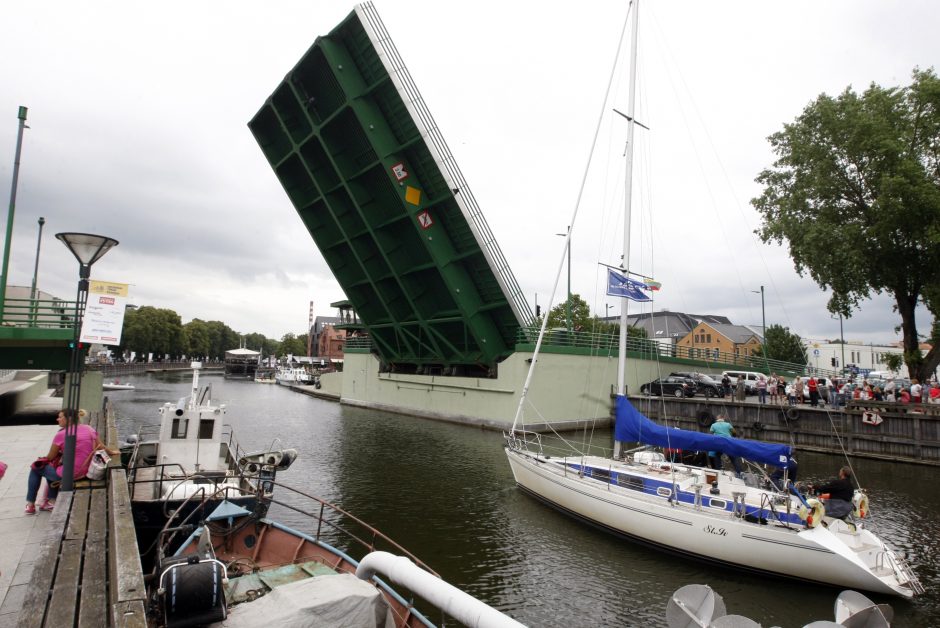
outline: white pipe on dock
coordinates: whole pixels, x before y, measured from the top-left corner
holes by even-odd
[[[407,588],[419,595],[465,625],[475,628],[520,628],[524,625],[419,567],[407,558],[382,551],[374,551],[363,558],[356,571],[356,577],[368,581],[378,572],[396,584]]]

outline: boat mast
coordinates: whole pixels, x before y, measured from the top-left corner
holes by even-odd
[[[627,116],[628,129],[625,156],[625,183],[623,257],[621,265],[626,277],[629,270],[632,192],[633,153],[635,122],[636,73],[638,44],[638,20],[639,0],[633,0],[632,14],[630,68]],[[626,359],[628,308],[629,299],[622,298],[619,335],[617,395],[621,397],[626,396]],[[618,459],[621,454],[621,443],[615,438],[613,456]]]
[[[627,115],[628,128],[627,133],[627,144],[625,152],[625,186],[623,252],[622,269],[629,272],[630,254],[630,240],[633,162],[635,119],[636,77],[638,41],[638,10],[639,0],[634,0],[633,5],[629,85]],[[629,299],[623,298],[620,319],[620,330],[619,341],[617,394],[621,396],[626,395],[626,354],[628,307]]]

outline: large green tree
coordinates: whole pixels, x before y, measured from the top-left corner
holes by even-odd
[[[805,365],[807,361],[806,350],[799,336],[790,332],[789,328],[774,324],[767,328],[764,339],[764,344],[757,350],[756,355],[770,359]]]
[[[589,305],[577,294],[570,294],[572,330],[590,330],[592,323],[592,319]],[[561,302],[550,311],[548,317],[548,329],[557,328],[567,328],[566,311],[566,302]]]
[[[914,70],[912,83],[906,87],[885,88],[873,84],[861,95],[848,88],[835,98],[824,94],[808,105],[800,116],[768,139],[777,158],[772,167],[762,171],[756,180],[765,187],[762,194],[752,202],[763,218],[758,233],[765,242],[787,243],[798,273],[808,273],[822,288],[830,290],[829,310],[847,317],[871,294],[890,293],[901,320],[905,359],[912,377],[926,378],[940,363],[940,326],[931,325],[933,348],[926,356],[921,356],[914,310],[923,303],[936,321],[940,318],[940,243],[940,81],[933,70]]]
[[[166,309],[145,306],[126,312],[122,338],[121,349],[133,351],[140,356],[146,356],[149,352],[160,357],[166,355],[172,358],[178,358],[185,352],[183,329],[180,316],[174,311]]]

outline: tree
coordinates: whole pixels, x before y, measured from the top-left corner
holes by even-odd
[[[210,342],[208,326],[205,322],[199,319],[194,319],[190,322],[182,326],[185,339],[185,352],[192,358],[201,358],[210,356]]]
[[[306,334],[299,336],[292,333],[287,333],[282,337],[279,348],[278,353],[282,356],[289,354],[296,356],[306,356]]]
[[[572,294],[570,298],[571,300],[571,308],[572,330],[589,330],[592,324],[592,319],[589,306],[578,294]],[[566,317],[566,302],[562,302],[557,305],[550,311],[548,321],[548,329],[557,328],[567,328]]]
[[[765,333],[763,345],[756,351],[754,355],[770,359],[804,365],[808,363],[807,357],[805,348],[799,336],[790,332],[788,328],[774,324],[768,327]]]
[[[762,226],[756,231],[763,241],[787,242],[798,274],[807,273],[824,289],[832,290],[827,309],[847,317],[871,294],[892,294],[903,332],[904,355],[911,376],[924,380],[940,363],[940,332],[936,323],[940,313],[940,217],[940,81],[933,70],[914,70],[910,87],[885,89],[873,83],[862,95],[848,88],[836,98],[822,94],[793,122],[768,138],[778,160],[756,178],[765,190],[751,202],[762,216]],[[935,319],[932,328],[933,349],[925,356],[920,355],[915,309],[922,302]]]
[[[140,308],[126,312],[121,347],[122,351],[127,350],[134,351],[139,356],[146,356],[149,352],[159,356],[168,355],[172,357],[179,357],[184,351],[184,335],[180,317],[175,311],[145,306]]]

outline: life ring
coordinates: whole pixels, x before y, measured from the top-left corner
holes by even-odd
[[[853,497],[853,505],[854,507],[853,514],[856,518],[863,519],[866,517],[869,512],[869,501],[867,495],[860,490],[856,490]]]
[[[708,410],[704,410],[699,412],[697,416],[697,421],[700,427],[709,427],[715,422],[715,418]]]
[[[785,414],[788,421],[794,422],[799,420],[800,416],[799,408],[791,407],[786,410]]]
[[[822,502],[816,499],[808,499],[805,505],[801,505],[798,512],[800,519],[803,520],[808,528],[817,528],[825,515],[825,508]]]
[[[757,421],[752,424],[752,429],[756,432],[760,432],[764,430],[764,426],[763,425],[760,421]]]

